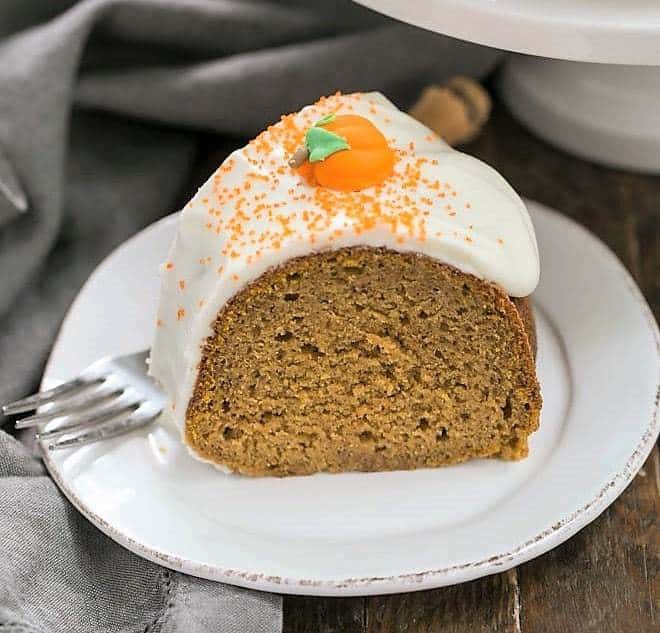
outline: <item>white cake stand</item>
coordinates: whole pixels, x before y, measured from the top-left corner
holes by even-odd
[[[502,49],[541,57],[516,56],[507,62],[499,82],[500,95],[517,118],[546,140],[574,154],[612,166],[660,173],[660,2],[656,0],[374,0],[356,0],[361,4],[400,20],[453,37]]]

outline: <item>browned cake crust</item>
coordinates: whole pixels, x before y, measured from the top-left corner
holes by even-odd
[[[537,340],[535,324],[532,308],[532,304],[531,297],[516,298],[512,297],[511,299],[517,309],[522,321],[526,333],[528,337],[529,343],[534,357],[536,357],[537,347]]]
[[[374,471],[439,466],[477,457],[521,458],[527,454],[527,436],[538,427],[541,398],[534,365],[535,334],[529,299],[510,299],[500,288],[425,256],[371,248],[350,248],[298,258],[268,272],[235,296],[220,312],[204,348],[196,386],[186,414],[186,441],[202,457],[246,475],[297,475],[323,471]]]

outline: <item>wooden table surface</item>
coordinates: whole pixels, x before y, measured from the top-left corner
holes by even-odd
[[[539,558],[507,572],[452,587],[398,595],[348,599],[292,597],[284,598],[284,633],[433,633],[659,633],[660,627],[660,537],[657,520],[660,507],[660,464],[656,446],[644,467],[625,492],[600,517],[567,542]],[[464,149],[496,167],[520,194],[564,212],[590,229],[615,251],[640,286],[658,319],[660,315],[660,178],[613,170],[582,161],[553,148],[528,133],[498,105],[481,137]]]

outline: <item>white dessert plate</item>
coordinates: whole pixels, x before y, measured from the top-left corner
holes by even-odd
[[[544,399],[541,428],[532,438],[530,458],[520,462],[481,460],[452,467],[404,472],[326,475],[278,479],[231,476],[192,459],[166,420],[133,434],[94,445],[43,455],[50,473],[73,504],[102,531],[137,554],[171,568],[205,578],[274,592],[325,595],[362,595],[416,590],[452,584],[505,570],[554,548],[598,516],[626,487],[651,450],[657,435],[657,398],[660,369],[658,328],[646,303],[626,270],[603,244],[576,223],[537,204],[529,202],[542,256],[542,280],[535,297],[539,342],[538,368]],[[44,387],[69,378],[100,356],[128,352],[149,346],[159,287],[156,267],[164,259],[175,228],[175,215],[156,223],[121,246],[91,276],[66,317],[45,373]]]

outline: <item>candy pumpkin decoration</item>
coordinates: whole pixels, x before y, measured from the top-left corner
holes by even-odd
[[[365,117],[351,115],[327,115],[306,132],[305,147],[296,152],[290,164],[295,167],[299,167],[301,174],[309,181],[324,187],[342,191],[356,191],[379,184],[392,173],[395,160],[395,156],[382,133]]]

